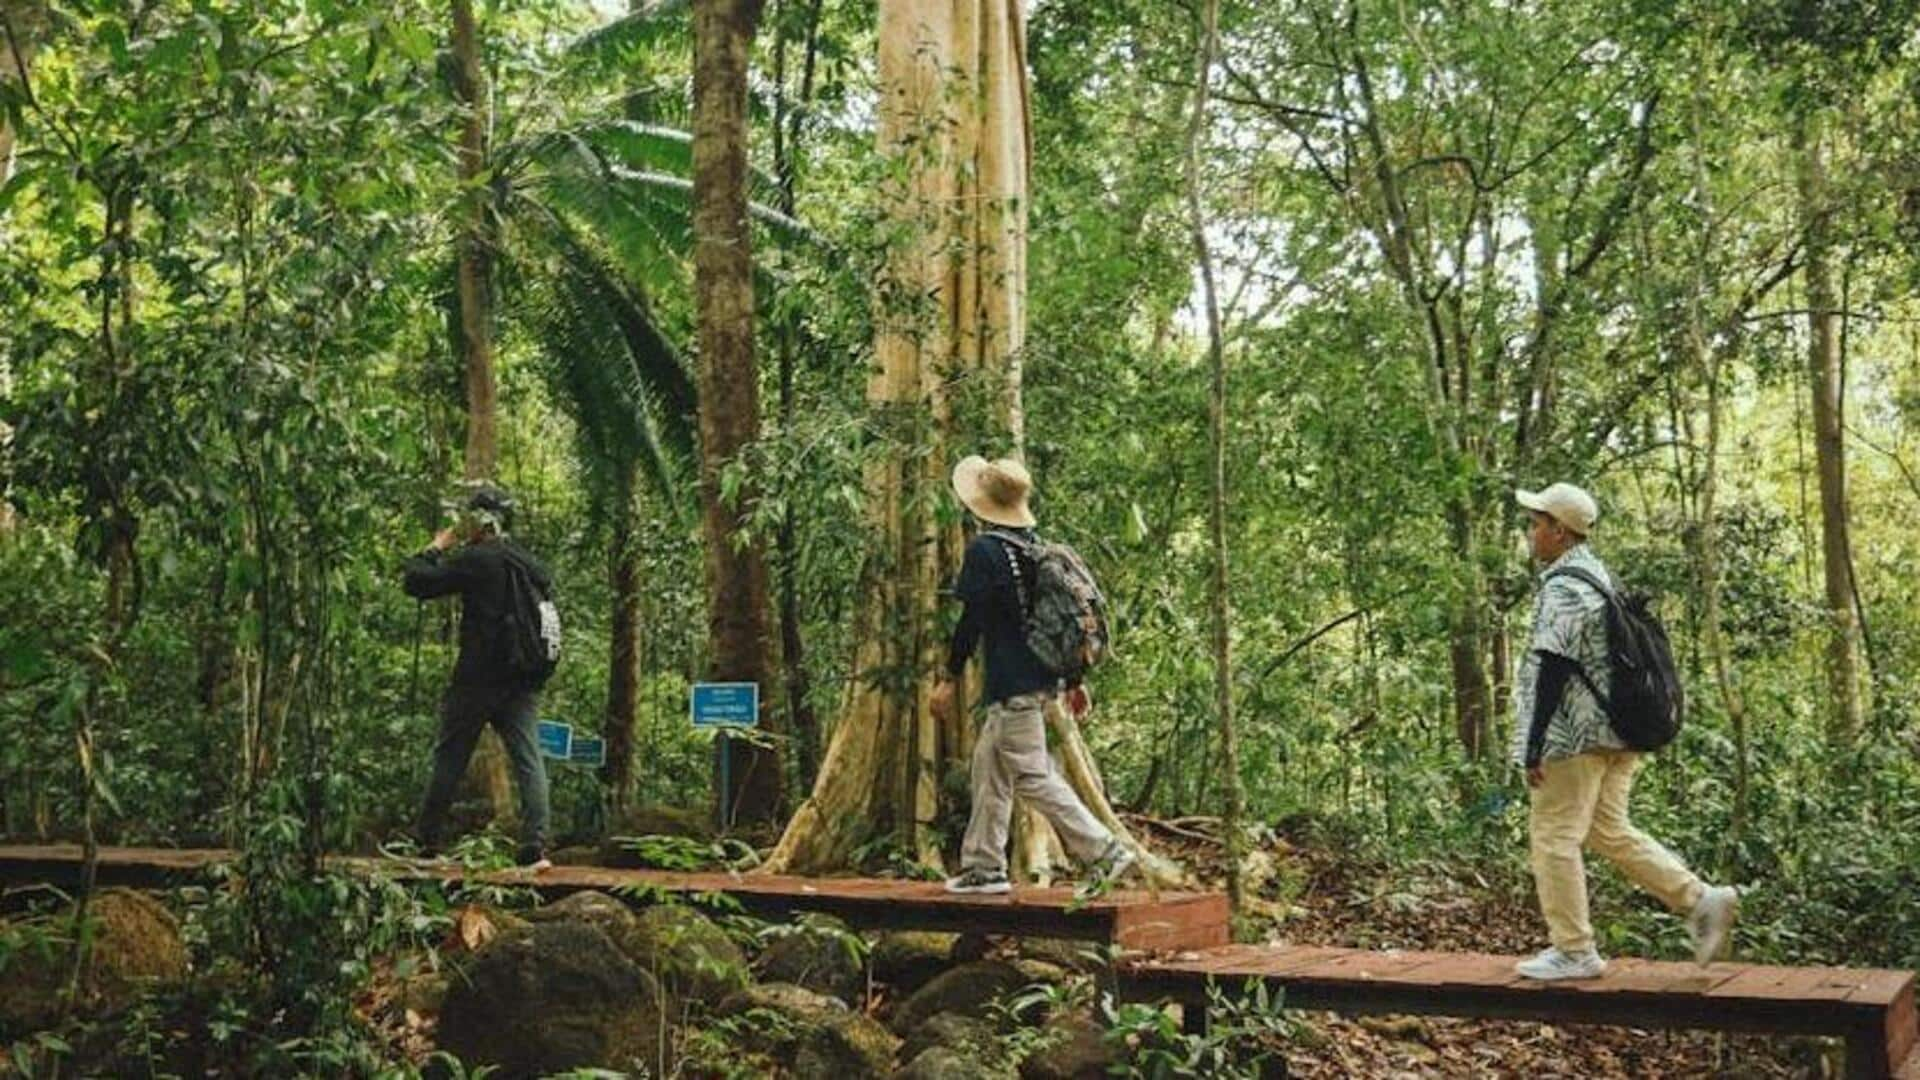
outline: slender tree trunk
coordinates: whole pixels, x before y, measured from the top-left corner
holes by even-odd
[[[1217,46],[1218,0],[1204,0],[1196,52],[1194,98],[1185,154],[1185,183],[1193,247],[1200,274],[1207,329],[1210,376],[1209,415],[1210,534],[1212,557],[1210,580],[1211,632],[1215,679],[1215,705],[1222,752],[1226,805],[1222,823],[1227,849],[1227,886],[1230,905],[1236,913],[1244,910],[1243,864],[1245,851],[1242,827],[1245,799],[1234,720],[1226,474],[1227,392],[1222,325],[1202,198],[1202,144],[1206,130],[1210,78]]]
[[[494,243],[487,174],[491,120],[490,94],[471,0],[451,0],[453,84],[463,114],[458,156],[458,174],[461,187],[461,230],[457,240],[457,290],[459,342],[467,402],[467,425],[463,474],[469,480],[493,480],[497,462],[496,384],[492,340],[492,266]],[[486,792],[496,824],[504,827],[514,819],[514,798],[503,746],[490,726],[483,732],[467,778]]]
[[[786,707],[797,753],[797,768],[801,783],[810,787],[816,775],[819,749],[818,719],[812,704],[801,629],[802,616],[798,594],[799,558],[797,515],[790,502],[782,517],[777,537],[779,576],[779,618]],[[818,36],[823,0],[809,0],[800,86],[796,99],[789,102],[786,85],[784,29],[776,51],[774,137],[774,167],[781,211],[789,217],[796,216],[796,165],[802,122],[811,102],[818,51]],[[779,412],[782,433],[792,436],[797,408],[796,372],[799,334],[791,317],[778,326]]]
[[[607,703],[603,726],[606,754],[603,776],[611,807],[616,816],[630,805],[633,789],[634,736],[637,723],[640,682],[639,643],[640,621],[639,553],[636,525],[636,478],[631,470],[625,472],[617,499],[610,554],[610,583],[613,595]]]
[[[1805,234],[1810,379],[1816,463],[1820,493],[1825,594],[1829,625],[1827,664],[1830,697],[1828,734],[1834,746],[1851,746],[1862,728],[1862,709],[1859,673],[1859,640],[1847,546],[1848,518],[1843,432],[1843,379],[1832,263],[1832,211],[1828,201],[1824,137],[1818,115],[1808,106],[1798,115],[1794,135],[1798,160],[1798,183]]]
[[[760,435],[760,407],[753,335],[754,299],[746,191],[747,147],[747,84],[750,47],[762,6],[759,0],[697,0],[694,6],[694,254],[699,352],[700,489],[703,509],[711,678],[756,683],[766,690],[772,670],[768,629],[768,576],[759,540],[743,541],[750,491],[730,501],[722,492],[722,475]],[[726,754],[730,789],[722,796],[729,821],[773,822],[780,812],[784,786],[778,751],[740,739],[725,739],[720,752]],[[767,708],[763,692],[762,724],[771,728],[780,711]]]

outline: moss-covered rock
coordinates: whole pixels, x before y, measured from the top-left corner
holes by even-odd
[[[640,910],[629,933],[619,945],[644,969],[655,975],[668,993],[712,1005],[751,982],[745,956],[724,930],[695,908],[677,904],[663,904]]]
[[[87,914],[91,937],[86,968],[82,974],[76,1014],[99,1017],[122,1009],[159,986],[184,980],[188,972],[188,957],[178,920],[160,900],[146,893],[118,888],[104,890],[92,897]],[[0,1036],[11,1037],[46,1027],[58,1019],[77,936],[71,913],[0,928]]]
[[[1014,966],[1005,962],[988,960],[964,964],[946,971],[929,981],[896,1009],[891,1020],[892,1029],[899,1034],[912,1033],[922,1022],[939,1013],[952,1012],[970,1016],[984,1016],[995,999],[1028,984],[1026,977]]]
[[[625,955],[602,930],[580,921],[542,922],[501,936],[455,968],[440,1014],[439,1046],[468,1065],[493,1065],[501,1078],[535,1077],[585,1067],[661,1073],[666,1027],[664,998],[654,979]]]
[[[949,967],[953,963],[952,951],[959,938],[957,934],[917,931],[882,933],[874,943],[869,957],[874,978],[904,993],[915,991]]]
[[[862,943],[843,922],[826,918],[815,918],[790,927],[781,927],[755,962],[754,970],[765,981],[790,983],[830,995],[850,1004],[856,1004],[864,998],[867,978],[862,955]]]

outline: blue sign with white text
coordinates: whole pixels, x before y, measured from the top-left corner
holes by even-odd
[[[757,683],[742,682],[738,683],[696,683],[692,688],[690,711],[692,725],[696,728],[752,727],[757,725],[759,709],[759,688]]]
[[[540,720],[538,724],[538,743],[543,756],[560,760],[569,760],[574,743],[572,726],[568,724],[554,721]]]
[[[599,767],[605,764],[606,755],[604,739],[597,736],[577,735],[573,738],[568,759],[569,763]]]

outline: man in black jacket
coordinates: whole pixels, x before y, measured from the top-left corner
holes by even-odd
[[[499,734],[509,756],[520,801],[521,831],[517,862],[538,871],[550,867],[545,855],[549,813],[548,784],[537,738],[537,679],[515,669],[511,662],[509,562],[517,563],[546,592],[552,579],[538,561],[505,537],[514,503],[504,491],[489,485],[476,485],[464,496],[458,523],[442,530],[425,550],[406,560],[403,586],[407,594],[421,600],[457,595],[462,599],[458,657],[441,705],[439,734],[434,750],[433,771],[420,821],[421,848],[430,853],[439,850],[448,809],[482,730],[490,723]]]

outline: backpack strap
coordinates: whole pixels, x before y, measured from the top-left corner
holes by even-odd
[[[1037,543],[1024,537],[999,530],[989,530],[984,534],[1001,541],[1005,545],[1014,582],[1017,598],[1023,618],[1032,612],[1025,581],[1016,553],[1025,555],[1031,560],[1037,561]]]
[[[1561,577],[1569,578],[1582,582],[1595,590],[1610,608],[1618,603],[1617,595],[1596,575],[1580,567],[1563,567],[1547,572],[1545,580]],[[1608,717],[1612,718],[1614,711],[1609,696],[1599,689],[1589,673],[1584,662],[1575,660],[1575,667],[1580,680]]]

